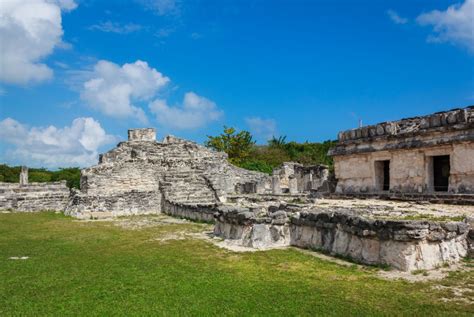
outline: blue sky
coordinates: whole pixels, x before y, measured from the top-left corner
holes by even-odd
[[[474,104],[474,0],[442,1],[215,1],[139,0],[135,1],[9,0],[0,5],[1,18],[0,85],[0,162],[50,167],[67,166],[87,166],[95,163],[98,154],[113,147],[117,141],[125,139],[128,127],[157,127],[159,139],[168,133],[203,142],[207,134],[218,134],[224,125],[250,130],[261,144],[272,135],[286,135],[288,140],[315,141],[335,139],[338,131],[356,127],[359,118],[369,124]]]

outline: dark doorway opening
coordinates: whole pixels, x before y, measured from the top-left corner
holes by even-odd
[[[375,186],[376,190],[381,191],[389,191],[390,189],[390,160],[383,160],[379,161],[375,161]]]
[[[448,191],[449,184],[450,166],[450,159],[449,154],[445,156],[433,156],[433,183],[435,191]]]
[[[384,161],[382,161],[383,165],[383,185],[382,187],[383,191],[388,191],[390,188],[390,161],[388,160]]]

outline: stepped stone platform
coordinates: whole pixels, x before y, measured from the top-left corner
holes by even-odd
[[[232,165],[227,160],[227,154],[210,150],[193,142],[170,136],[165,137],[162,142],[155,141],[156,133],[154,129],[129,129],[129,140],[118,144],[116,148],[100,156],[98,165],[81,170],[81,190],[74,192],[65,212],[78,218],[101,217],[100,212],[104,212],[103,217],[131,215],[166,213],[179,216],[185,216],[195,220],[212,221],[212,217],[194,213],[189,210],[214,206],[226,201],[228,195],[243,193],[263,193],[271,191],[271,178],[266,174],[245,170]]]
[[[456,263],[473,252],[474,222],[474,206],[418,205],[414,203],[409,203],[357,200],[339,200],[323,199],[310,202],[295,204],[276,200],[272,197],[267,200],[263,199],[257,204],[257,199],[242,201],[237,205],[218,206],[214,216],[216,220],[214,234],[229,241],[234,245],[262,249],[289,246],[325,251],[333,255],[348,257],[358,262],[373,265],[386,265],[404,271],[410,271],[420,269],[432,269],[441,266],[445,263]]]

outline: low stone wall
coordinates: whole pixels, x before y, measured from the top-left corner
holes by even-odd
[[[119,195],[84,195],[79,192],[75,192],[65,210],[65,214],[81,219],[94,219],[115,217],[120,216],[158,214],[161,212],[161,194],[156,191],[132,191],[123,193]]]
[[[0,183],[0,210],[8,210],[26,212],[33,212],[49,210],[63,211],[68,203],[70,191],[66,184],[66,181],[58,181],[60,182],[44,183],[33,183],[21,185],[17,183]]]
[[[335,254],[349,257],[357,261],[368,264],[379,264],[388,265],[400,270],[407,271],[418,269],[432,269],[446,262],[451,263],[457,262],[467,255],[467,236],[470,226],[463,222],[451,222],[409,221],[403,220],[397,221],[371,220],[341,213],[307,213],[303,212],[297,217],[292,217],[290,226],[291,240],[290,244],[299,247],[323,250]]]
[[[167,214],[171,216],[183,218],[196,221],[207,222],[211,223],[214,222],[214,216],[213,216],[216,211],[216,204],[193,204],[177,203],[164,200],[163,203],[163,213]]]
[[[272,213],[267,217],[260,217],[248,208],[232,206],[220,206],[215,215],[216,223],[214,229],[214,234],[225,239],[229,239],[242,246],[259,249],[263,249],[271,247],[289,246],[290,234],[287,214],[283,211],[276,211]]]
[[[361,199],[371,199],[401,201],[408,201],[440,204],[461,205],[474,205],[474,194],[464,194],[442,193],[443,192],[421,194],[415,193],[382,192],[378,193],[332,193],[321,195],[323,197],[333,199],[352,199],[356,198]]]
[[[456,263],[469,254],[470,244],[468,235],[473,235],[469,224],[465,222],[447,222],[392,220],[374,220],[343,212],[311,212],[306,211],[296,212],[282,205],[270,207],[266,214],[259,213],[249,208],[233,206],[221,206],[215,214],[216,222],[214,234],[241,246],[263,249],[290,245],[302,248],[325,251],[335,255],[349,257],[358,262],[373,265],[386,265],[404,271],[410,271],[418,269],[433,269],[445,263]]]

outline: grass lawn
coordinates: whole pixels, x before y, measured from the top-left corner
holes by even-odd
[[[93,316],[116,315],[311,315],[424,315],[474,315],[474,271],[455,273],[440,281],[414,283],[398,280],[384,280],[377,277],[375,268],[362,269],[355,266],[344,266],[308,255],[293,249],[246,253],[237,253],[218,248],[206,240],[175,235],[209,230],[210,225],[190,223],[163,224],[139,229],[125,228],[112,221],[81,222],[59,214],[45,212],[33,214],[20,213],[0,214],[0,316],[21,315],[82,315]],[[461,298],[456,298],[456,286],[467,290]],[[13,260],[8,258],[28,256],[27,260]]]

